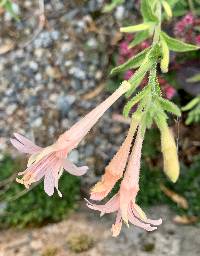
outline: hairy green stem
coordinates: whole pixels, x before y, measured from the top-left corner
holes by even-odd
[[[193,0],[188,0],[188,3],[190,10],[194,16],[196,14],[195,10],[195,6],[194,5]]]
[[[162,9],[160,1],[158,1],[156,8],[156,14],[158,18],[158,23],[155,27],[154,35],[153,40],[153,44],[155,44],[159,42],[161,29],[162,15]]]

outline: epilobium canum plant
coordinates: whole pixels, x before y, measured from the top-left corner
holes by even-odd
[[[133,47],[147,39],[152,39],[152,44],[124,63],[112,70],[111,74],[135,69],[135,73],[126,79],[113,94],[58,138],[54,144],[45,148],[38,147],[29,140],[18,134],[14,134],[15,138],[11,140],[12,144],[20,151],[30,155],[27,168],[24,172],[19,173],[23,178],[17,180],[28,188],[31,184],[44,178],[44,190],[49,196],[53,195],[55,187],[61,197],[62,195],[58,188],[58,182],[64,170],[74,175],[80,176],[86,173],[88,166],[77,167],[67,159],[69,152],[78,146],[80,142],[109,107],[119,98],[125,93],[128,101],[124,108],[123,113],[125,117],[131,116],[131,122],[129,130],[125,139],[118,151],[109,164],[105,169],[105,173],[102,178],[91,190],[90,200],[99,201],[108,196],[117,183],[121,182],[118,192],[105,204],[98,204],[88,201],[87,202],[88,207],[94,210],[100,211],[101,215],[106,213],[117,212],[116,221],[112,228],[113,236],[118,236],[120,232],[123,222],[128,225],[131,223],[148,231],[153,231],[162,223],[162,219],[154,220],[148,219],[143,211],[137,203],[136,198],[139,191],[140,166],[142,151],[142,145],[145,138],[145,134],[146,130],[151,128],[153,123],[157,125],[161,134],[161,146],[164,162],[164,172],[172,182],[176,182],[179,176],[179,164],[177,150],[174,138],[172,132],[168,126],[167,121],[169,112],[179,117],[181,113],[180,109],[172,102],[163,98],[157,76],[159,67],[164,74],[168,71],[170,56],[170,51],[183,52],[197,50],[197,46],[185,43],[171,37],[163,31],[161,26],[163,18],[172,18],[172,13],[173,1],[156,0],[141,0],[141,12],[143,19],[143,23],[137,25],[120,28],[122,33],[137,33],[133,40],[128,47]],[[148,76],[147,82],[141,90],[139,86],[146,76]]]

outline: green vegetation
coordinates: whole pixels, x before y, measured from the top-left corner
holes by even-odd
[[[93,247],[94,242],[92,238],[86,234],[77,234],[79,235],[74,235],[70,237],[69,237],[67,242],[70,249],[72,251],[76,253],[80,253],[86,251],[87,251]]]
[[[7,184],[3,184],[6,178],[10,177],[13,173],[21,169],[22,161],[13,161],[10,157],[6,157],[0,164],[0,201],[1,205],[6,205],[5,211],[0,212],[0,227],[15,226],[22,227],[27,226],[31,226],[44,224],[52,221],[53,222],[58,221],[65,217],[71,210],[75,209],[78,200],[80,195],[80,181],[77,177],[70,175],[66,172],[61,179],[59,184],[64,197],[60,198],[56,194],[50,198],[44,193],[43,188],[43,182],[35,187],[30,191],[24,195],[18,198],[15,197],[25,189],[22,185],[16,183],[15,180]]]

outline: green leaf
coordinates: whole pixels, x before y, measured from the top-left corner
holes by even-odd
[[[162,2],[163,9],[164,7],[165,13],[166,13],[168,18],[172,18],[172,10],[168,2],[164,0]]]
[[[151,48],[148,48],[144,50],[131,58],[126,62],[119,66],[112,69],[110,74],[114,74],[119,72],[123,72],[130,69],[134,69],[140,66],[142,63],[146,55],[150,49]]]
[[[124,0],[111,0],[113,1],[109,4],[106,4],[103,9],[104,14],[105,13],[110,12],[119,5],[124,3]]]
[[[128,117],[129,113],[134,105],[138,103],[143,97],[149,93],[150,89],[151,88],[147,86],[141,91],[126,104],[123,110],[123,115],[126,117]]]
[[[152,0],[141,0],[141,11],[144,21],[151,21],[157,23],[158,23],[158,18],[155,16],[154,11],[152,8]]]
[[[150,70],[153,65],[156,61],[160,55],[160,48],[157,44],[155,45],[154,45],[146,55],[146,56],[142,63],[140,67],[129,80],[132,86],[130,90],[126,93],[126,96],[129,97],[135,90],[144,78],[148,70]]]
[[[191,109],[196,106],[196,105],[200,103],[200,97],[196,97],[190,101],[186,106],[182,107],[182,111],[187,111]]]
[[[148,31],[146,30],[144,31],[138,32],[135,36],[133,40],[129,45],[128,47],[130,48],[134,47],[144,41],[150,37],[148,36],[150,36]]]
[[[181,112],[178,106],[176,105],[172,102],[168,100],[161,97],[157,97],[157,99],[163,109],[164,110],[168,112],[172,113],[177,116],[179,117],[181,116]]]
[[[162,57],[160,65],[161,69],[163,73],[167,73],[168,71],[169,64],[169,60],[170,54],[168,46],[166,42],[162,37],[161,39],[161,45]]]
[[[189,83],[195,83],[200,82],[200,74],[197,74],[193,76],[185,80]]]
[[[132,33],[140,31],[148,30],[149,29],[156,24],[151,22],[146,23],[148,22],[140,24],[137,25],[124,27],[120,28],[120,32],[128,33]]]
[[[19,21],[19,17],[18,16],[15,12],[13,8],[13,4],[10,0],[6,0],[5,2],[4,0],[2,5],[5,10],[10,13],[11,16],[17,21]]]
[[[171,37],[164,32],[161,32],[161,38],[166,41],[167,44],[170,50],[177,52],[184,52],[196,50],[200,49],[200,47],[196,46],[197,45],[188,44],[176,39]]]
[[[0,7],[2,7],[6,4],[7,0],[1,0],[0,3]]]
[[[173,8],[179,1],[180,3],[180,0],[168,0],[168,4]]]

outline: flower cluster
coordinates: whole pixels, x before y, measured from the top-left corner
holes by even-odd
[[[198,31],[196,28],[200,26],[200,20],[199,18],[194,16],[192,13],[188,13],[179,21],[175,24],[174,28],[174,32],[176,36],[180,38],[185,40],[187,42],[193,42],[200,45],[200,34],[199,36]]]
[[[136,47],[132,48],[129,47],[130,42],[133,40],[133,36],[132,35],[128,35],[119,45],[119,49],[118,64],[120,65],[124,63],[130,58],[134,56],[139,52],[149,47],[149,43],[148,41],[144,41]],[[163,77],[159,76],[158,75],[158,79],[162,90],[164,95],[167,99],[171,99],[175,96],[176,92],[176,89],[167,82]],[[124,74],[124,78],[125,80],[129,80],[134,74],[135,71],[133,70],[127,70]],[[143,87],[146,85],[147,81],[147,77],[146,76],[140,86]]]
[[[105,173],[102,178],[102,180],[95,185],[92,189],[90,199],[94,200],[99,201],[103,199],[110,193],[117,181],[123,178],[118,192],[105,204],[103,205],[94,204],[87,200],[88,207],[94,210],[101,212],[101,216],[107,213],[112,213],[116,212],[116,221],[112,228],[112,233],[114,237],[118,236],[121,230],[123,220],[129,227],[129,222],[136,226],[144,229],[147,231],[152,231],[156,229],[158,225],[162,224],[162,219],[154,220],[148,219],[143,211],[136,202],[136,197],[138,193],[139,189],[140,164],[141,160],[141,154],[143,139],[141,128],[139,124],[139,119],[136,115],[132,120],[132,122],[128,134],[124,142],[114,157],[109,164],[105,169]],[[136,138],[130,154],[133,137],[136,132]]]
[[[132,35],[128,35],[119,45],[119,50],[118,63],[119,65],[122,64],[127,61],[127,60],[146,48],[150,46],[149,45],[148,41],[145,41],[143,42],[137,46],[133,48],[129,47],[130,42],[133,40],[133,36]],[[133,77],[134,71],[135,70],[129,70],[125,72],[124,77],[125,80],[129,80],[132,75]]]

